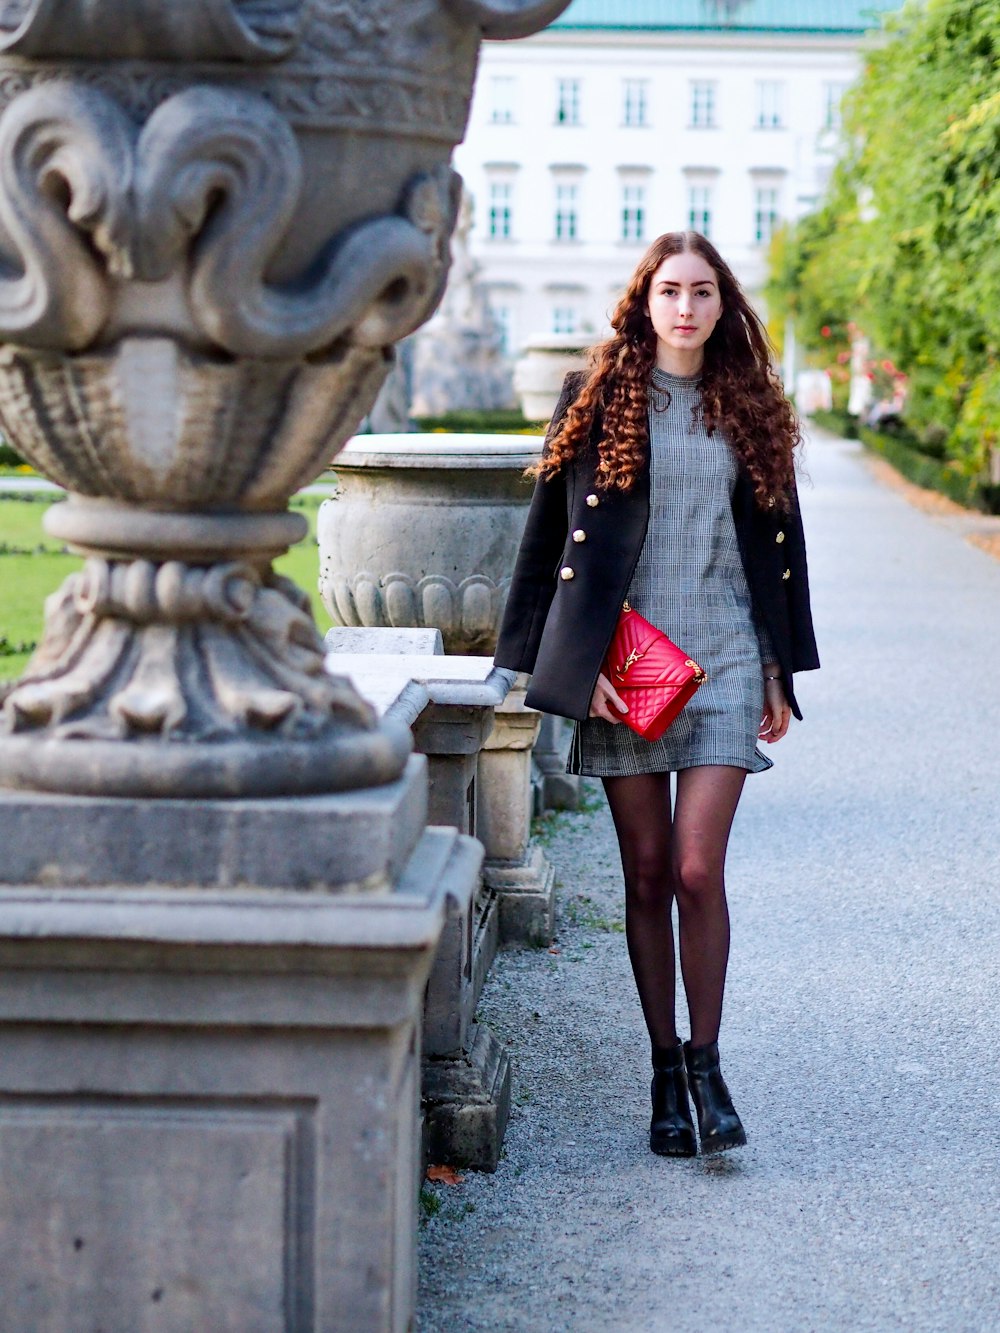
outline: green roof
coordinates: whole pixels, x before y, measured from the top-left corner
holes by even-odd
[[[879,14],[897,9],[901,0],[573,0],[567,10],[550,25],[551,29],[599,30],[797,32],[840,34],[861,34],[880,26]]]

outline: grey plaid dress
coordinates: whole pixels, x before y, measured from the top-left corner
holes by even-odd
[[[761,663],[774,657],[764,629],[756,621],[740,554],[730,500],[737,476],[736,458],[720,433],[708,434],[701,419],[699,379],[674,377],[656,368],[653,373],[650,401],[651,494],[648,530],[628,595],[631,605],[699,662],[709,678],[660,740],[648,742],[623,725],[592,718],[576,724],[567,771],[592,776],[625,776],[653,772],[670,772],[700,765],[728,765],[759,773],[773,766],[755,745],[764,703]]]

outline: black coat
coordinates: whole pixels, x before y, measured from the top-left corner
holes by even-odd
[[[648,462],[630,492],[598,491],[594,483],[600,425],[596,420],[589,449],[579,451],[569,466],[550,478],[537,481],[515,568],[494,660],[497,666],[533,674],[525,700],[532,708],[576,719],[584,719],[645,539],[649,516],[650,478]],[[795,717],[801,718],[792,683],[793,673],[819,667],[810,608],[805,544],[797,498],[793,496],[791,512],[760,508],[755,502],[752,483],[741,467],[732,501],[736,532],[755,612],[768,629],[783,676],[785,691]],[[549,430],[550,438],[583,385],[581,374],[568,375]]]

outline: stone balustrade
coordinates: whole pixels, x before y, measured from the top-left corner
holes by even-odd
[[[431,1160],[490,1170],[496,1167],[509,1111],[511,1073],[508,1055],[493,1035],[473,1021],[477,1003],[498,944],[523,942],[523,913],[511,912],[509,896],[486,871],[471,902],[460,896],[448,901],[445,925],[427,988],[424,1011],[423,1095],[426,1150]],[[512,674],[495,669],[490,658],[439,654],[440,637],[435,630],[335,629],[327,634],[327,644],[335,649],[327,658],[329,670],[347,677],[380,714],[404,722],[412,729],[416,748],[427,757],[429,769],[429,817],[432,824],[441,823],[481,837],[483,830],[480,771],[485,749],[511,685]],[[524,769],[519,801],[514,799],[520,825],[528,808],[528,774]],[[418,653],[384,649],[422,648]]]

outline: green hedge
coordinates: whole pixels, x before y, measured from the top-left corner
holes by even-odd
[[[846,439],[858,439],[858,425],[857,418],[845,412],[818,409],[811,414],[811,419],[818,425]]]
[[[992,513],[1000,513],[1000,487],[992,485],[979,476],[970,476],[921,450],[913,436],[891,435],[862,426],[858,430],[859,437],[867,448],[883,458],[912,483],[944,495],[962,506]]]
[[[18,455],[14,449],[10,447],[4,439],[0,436],[0,467],[15,467],[20,466],[23,462],[22,458]]]
[[[532,422],[525,418],[519,409],[502,410],[478,410],[456,411],[437,416],[418,417],[414,419],[418,430],[427,432],[440,431],[459,433],[543,433],[547,423]]]

